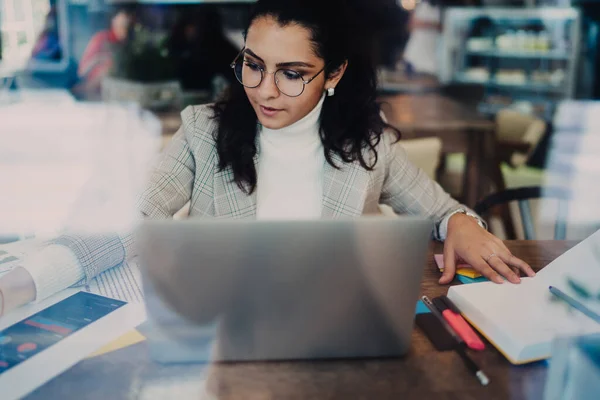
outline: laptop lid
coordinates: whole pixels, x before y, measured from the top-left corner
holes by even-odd
[[[185,341],[191,338],[195,329],[205,334],[207,327],[214,329],[207,361],[230,361],[401,356],[409,349],[415,308],[433,224],[427,219],[409,217],[393,218],[374,217],[349,220],[287,221],[208,220],[201,219],[182,221],[147,221],[142,224],[137,238],[149,316],[165,335]],[[187,327],[161,312],[153,311],[163,308],[158,301],[192,323]]]

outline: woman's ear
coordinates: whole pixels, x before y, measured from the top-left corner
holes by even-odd
[[[332,72],[325,82],[325,89],[335,88],[343,76],[346,70],[348,65],[348,61],[346,60],[339,68]]]

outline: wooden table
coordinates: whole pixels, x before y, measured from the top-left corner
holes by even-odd
[[[163,366],[150,360],[146,342],[82,362],[37,390],[26,398],[49,400],[67,398],[80,395],[88,400],[164,398],[191,399],[387,399],[512,399],[542,399],[547,368],[544,362],[516,367],[511,365],[500,353],[490,346],[482,353],[473,353],[473,357],[490,377],[491,384],[484,388],[466,369],[461,359],[453,352],[437,352],[419,330],[415,329],[412,336],[412,346],[408,355],[399,359],[296,362],[233,363],[202,366],[194,365]],[[538,270],[576,244],[575,242],[552,241],[510,241],[506,244],[514,254],[530,263],[534,269]],[[441,252],[441,244],[437,243],[432,246],[425,272],[421,293],[431,297],[447,293],[447,287],[436,284],[439,276],[432,258],[433,252]]]
[[[471,109],[452,99],[438,94],[425,94],[421,95],[401,95],[381,96],[377,99],[382,102],[382,109],[389,123],[400,130],[404,139],[434,136],[442,139],[444,153],[457,152],[466,152],[465,176],[463,186],[463,200],[468,206],[472,206],[489,192],[491,179],[494,175],[495,149],[494,123],[481,115],[475,110]]]
[[[415,74],[408,76],[403,73],[398,71],[380,70],[378,76],[378,91],[390,94],[417,94],[430,93],[440,90],[441,84],[435,76],[427,74]]]

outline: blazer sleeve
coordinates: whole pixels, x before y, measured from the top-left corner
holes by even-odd
[[[195,124],[200,110],[189,107],[182,112],[182,125],[160,157],[153,171],[145,188],[138,198],[139,219],[146,218],[165,219],[170,218],[189,201],[191,197],[196,165],[190,142],[194,138]],[[73,252],[85,274],[85,281],[88,282],[96,276],[106,270],[119,265],[137,254],[134,248],[133,229],[132,231],[119,234],[80,235],[74,234],[65,234],[51,241],[50,244],[64,245]]]
[[[406,151],[402,146],[394,142],[394,138],[388,134],[384,134],[381,140],[383,148],[381,152],[384,156],[386,169],[380,202],[388,205],[398,214],[420,215],[431,219],[435,222],[434,238],[438,240],[444,239],[440,232],[440,228],[445,218],[458,211],[466,208],[451,197],[448,193],[443,190],[439,184],[431,179],[419,168],[409,161]]]

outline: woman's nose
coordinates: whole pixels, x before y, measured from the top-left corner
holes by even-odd
[[[264,98],[268,98],[279,97],[280,93],[275,81],[276,77],[275,74],[267,73],[265,72],[261,83],[258,89],[260,94]]]

